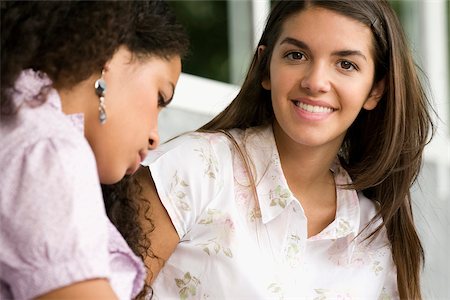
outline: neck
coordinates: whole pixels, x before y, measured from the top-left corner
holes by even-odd
[[[285,134],[277,123],[273,128],[282,168],[285,177],[288,185],[295,198],[300,202],[308,222],[307,227],[309,237],[316,235],[329,225],[335,218],[337,206],[337,197],[334,177],[330,169],[333,162],[339,149],[340,141],[338,140],[318,146],[310,146],[298,143]]]
[[[288,136],[284,134],[278,124],[273,124],[274,135],[277,146],[282,167],[285,176],[288,182],[295,182],[297,186],[309,187],[307,186],[313,187],[317,185],[317,183],[329,182],[332,177],[331,175],[330,168],[337,155],[340,145],[331,144],[326,146],[314,147],[299,144],[294,141]]]
[[[61,99],[62,107],[62,111],[66,114],[71,114],[82,113],[85,115],[85,119],[89,119],[91,115],[98,111],[98,99],[95,94],[94,89],[94,84],[95,80],[93,76],[71,87],[65,88],[60,88],[57,86],[55,87]]]

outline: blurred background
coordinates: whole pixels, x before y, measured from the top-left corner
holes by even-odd
[[[180,133],[197,129],[228,105],[236,94],[243,80],[269,11],[272,4],[270,0],[263,0],[189,1],[169,1],[180,21],[187,29],[192,44],[191,53],[183,62],[183,73],[180,78],[172,104],[162,112],[159,121],[161,140],[164,141]],[[450,299],[450,262],[449,258],[450,240],[449,202],[450,198],[450,111],[449,89],[450,23],[449,18],[450,2],[445,0],[390,1],[404,26],[418,66],[423,70],[430,83],[430,98],[439,117],[435,121],[437,125],[437,133],[432,142],[426,147],[425,162],[417,182],[412,188],[415,218],[425,250],[426,259],[423,280],[424,299]]]

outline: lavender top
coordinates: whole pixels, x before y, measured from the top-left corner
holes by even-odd
[[[135,256],[122,237],[106,216],[94,155],[83,134],[83,114],[67,116],[61,111],[61,102],[57,91],[51,88],[51,82],[44,74],[25,69],[19,77],[12,92],[14,101],[20,108],[14,118],[2,115],[0,123],[0,172],[0,299],[29,299],[76,282],[97,278],[108,278],[115,292],[120,299],[131,299],[141,290],[145,276],[145,270],[141,261]],[[47,87],[46,102],[37,104],[35,99],[43,87]]]

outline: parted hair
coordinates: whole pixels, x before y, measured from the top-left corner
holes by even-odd
[[[432,109],[422,79],[420,69],[414,62],[403,30],[397,16],[386,0],[365,0],[361,1],[347,0],[308,0],[304,1],[280,1],[274,6],[258,45],[267,47],[262,53],[255,52],[250,68],[239,94],[227,108],[210,122],[200,129],[206,131],[215,131],[234,128],[246,128],[271,123],[275,117],[272,106],[270,92],[261,87],[262,80],[269,77],[269,67],[273,50],[286,19],[310,7],[318,7],[327,9],[361,22],[371,29],[374,53],[375,71],[374,83],[385,79],[385,91],[376,108],[370,111],[362,110],[347,132],[339,153],[341,162],[353,180],[353,184],[346,187],[361,191],[370,199],[379,204],[380,209],[372,221],[382,218],[382,224],[372,235],[377,234],[383,225],[386,228],[392,251],[393,259],[397,269],[397,279],[399,294],[402,299],[421,299],[420,275],[424,260],[424,252],[413,221],[410,189],[417,177],[421,166],[424,147],[431,140],[434,130],[431,114]]]
[[[361,22],[371,29],[372,35],[375,70],[374,84],[381,80],[386,80],[384,93],[376,108],[370,111],[362,110],[348,130],[338,155],[343,165],[353,180],[353,184],[345,187],[360,191],[377,204],[378,212],[372,221],[382,218],[382,224],[369,235],[373,237],[385,227],[390,244],[393,258],[397,271],[397,281],[400,299],[421,299],[420,275],[424,260],[424,252],[415,227],[412,214],[410,188],[415,181],[420,170],[424,148],[431,138],[434,130],[431,114],[432,110],[426,91],[425,77],[413,60],[404,32],[396,14],[386,0],[307,0],[305,1],[280,1],[275,4],[269,17],[258,46],[265,46],[265,50],[260,53],[256,50],[246,77],[239,93],[227,108],[198,131],[209,132],[223,132],[231,139],[227,131],[233,128],[245,129],[250,127],[271,124],[275,119],[270,92],[262,88],[261,82],[270,76],[269,67],[273,50],[281,33],[283,25],[288,18],[310,7],[321,7]],[[139,183],[132,176],[122,182],[119,189],[123,199],[138,199],[142,209],[149,210],[149,202],[139,196]],[[243,157],[249,171],[252,158]],[[245,150],[238,149],[241,156],[245,156]],[[147,247],[152,243],[149,239]]]

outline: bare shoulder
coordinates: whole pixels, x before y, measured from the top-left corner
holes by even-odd
[[[180,240],[178,235],[166,210],[162,204],[156,190],[156,188],[150,173],[148,167],[141,167],[134,175],[141,188],[141,197],[132,201],[142,201],[147,202],[149,209],[139,209],[139,219],[140,225],[145,232],[148,232],[147,237],[150,243],[150,247],[152,254],[144,258],[144,263],[149,271],[147,283],[153,282],[165,262],[174,251]]]

